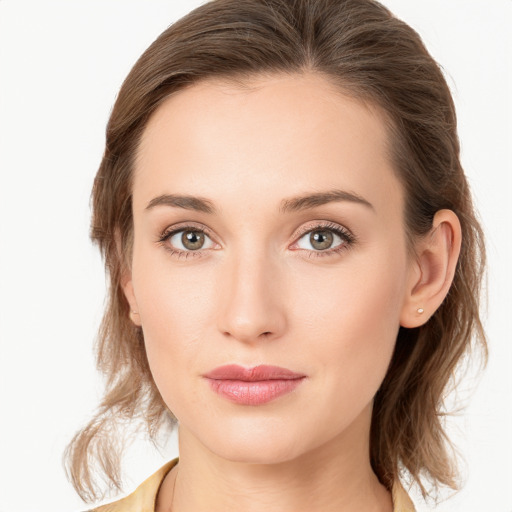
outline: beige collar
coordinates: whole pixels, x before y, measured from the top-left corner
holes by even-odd
[[[415,512],[415,508],[413,503],[409,496],[399,481],[395,481],[392,488],[393,512]]]

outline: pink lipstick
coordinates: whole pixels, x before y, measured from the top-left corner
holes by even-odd
[[[213,390],[221,396],[235,403],[243,405],[259,405],[269,402],[294,390],[304,379],[305,375],[296,373],[284,368],[274,366],[262,365],[251,368],[246,368],[236,365],[227,365],[216,368],[204,375]]]

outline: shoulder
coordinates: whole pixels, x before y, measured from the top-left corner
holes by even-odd
[[[114,502],[100,506],[89,511],[90,512],[132,512],[136,510],[138,512],[154,512],[156,498],[162,481],[169,472],[177,463],[179,459],[174,459],[166,464],[142,483],[134,492],[124,498]]]

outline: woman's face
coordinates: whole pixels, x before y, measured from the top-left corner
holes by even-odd
[[[184,439],[229,460],[270,463],[289,460],[339,441],[366,447],[372,402],[386,372],[393,351],[413,267],[407,256],[402,191],[388,157],[385,123],[378,112],[340,93],[318,75],[256,77],[244,87],[214,80],[196,84],[170,97],[152,116],[144,133],[138,155],[133,186],[134,240],[132,267],[124,288],[143,330],[151,372],[165,402],[178,419]],[[289,371],[269,369],[250,370],[261,365],[276,366]]]

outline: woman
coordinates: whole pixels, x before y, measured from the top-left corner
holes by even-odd
[[[83,497],[94,497],[95,489],[89,461],[95,455],[109,477],[116,480],[115,455],[107,435],[118,420],[143,417],[153,435],[166,421],[178,424],[180,459],[167,464],[130,496],[96,511],[287,510],[414,510],[399,480],[405,471],[427,495],[427,485],[456,487],[456,474],[440,418],[445,388],[474,337],[486,348],[478,313],[478,301],[484,254],[481,234],[460,162],[454,107],[446,81],[414,31],[372,0],[217,0],[200,7],[165,31],[142,56],[124,83],[108,124],[105,154],[94,184],[92,235],[104,255],[111,282],[110,299],[101,330],[98,361],[107,378],[107,390],[98,415],[74,439],[68,451],[73,482]]]

